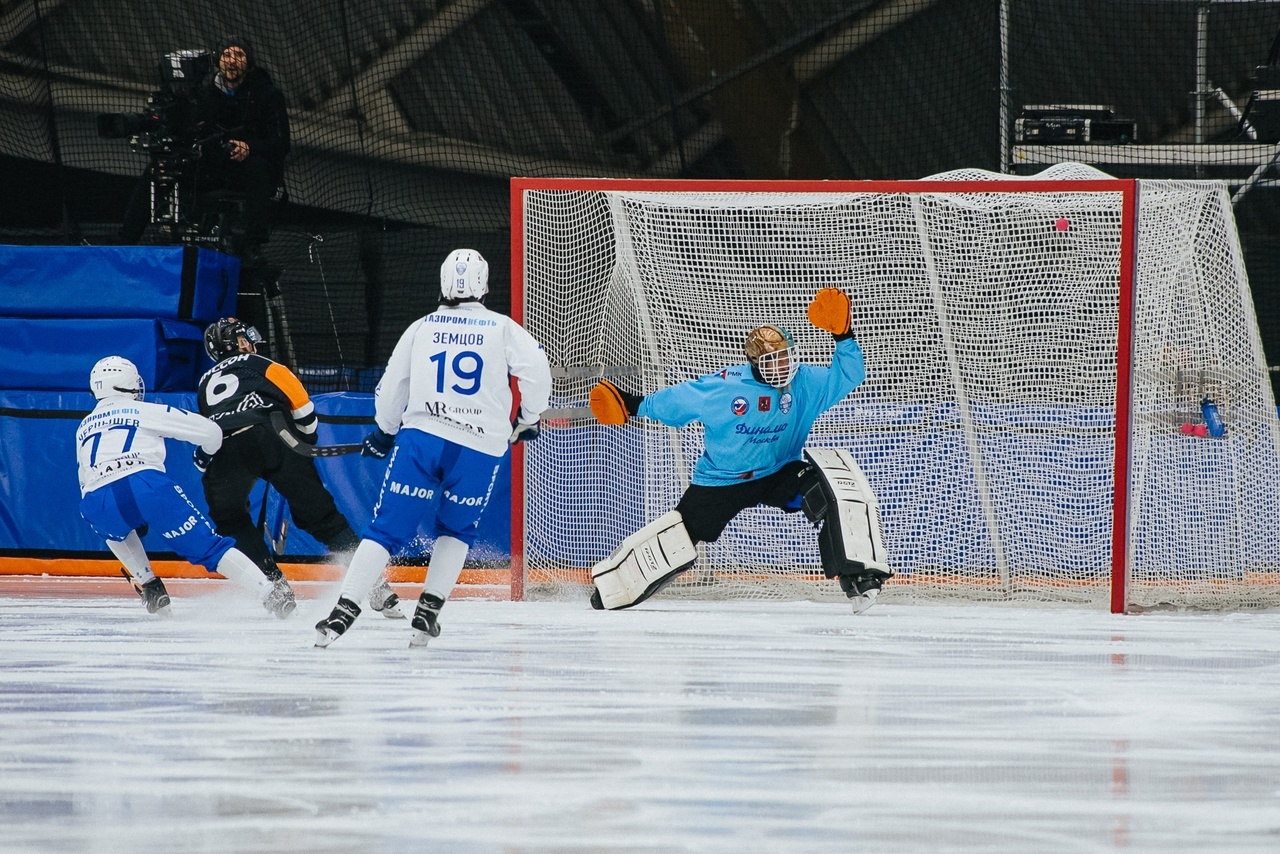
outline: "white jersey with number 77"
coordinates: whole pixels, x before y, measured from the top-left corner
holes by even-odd
[[[222,444],[222,431],[216,424],[200,415],[163,404],[140,401],[127,397],[117,396],[101,400],[79,426],[76,435],[79,481],[83,495],[137,471],[146,470],[165,471],[166,449],[164,439],[169,437],[199,445],[209,454],[216,453]]]
[[[518,323],[475,302],[465,302],[453,307],[443,306],[409,326],[395,347],[375,396],[376,423],[387,433],[394,434],[402,426],[419,430],[492,456],[501,456],[506,452],[511,431],[512,398],[509,376],[516,376],[521,398],[521,418],[530,423],[548,406],[551,384],[549,363],[539,344]]]

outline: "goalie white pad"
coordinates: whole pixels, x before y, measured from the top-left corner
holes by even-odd
[[[610,557],[592,566],[592,577],[604,609],[615,609],[629,607],[650,597],[696,560],[697,553],[678,511],[673,510],[626,538]]]
[[[814,521],[823,520],[819,542],[824,571],[828,578],[873,576],[877,581],[893,575],[887,561],[878,502],[864,473],[846,449],[804,449],[805,457],[813,464],[816,484],[804,493],[804,511]]]

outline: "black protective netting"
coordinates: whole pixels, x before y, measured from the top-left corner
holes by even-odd
[[[286,98],[293,136],[272,235],[246,288],[245,312],[272,326],[274,353],[310,375],[313,388],[368,388],[404,325],[436,303],[438,265],[453,247],[476,247],[492,262],[492,305],[503,311],[510,301],[508,181],[511,176],[790,178],[916,178],[963,166],[1034,174],[1056,159],[1083,160],[1117,176],[1217,178],[1231,182],[1259,306],[1280,293],[1269,237],[1276,232],[1275,143],[1280,137],[1280,103],[1274,99],[1280,3],[1177,0],[578,0],[187,0],[0,0],[0,242],[115,243],[131,191],[149,159],[124,140],[98,137],[98,114],[138,112],[160,84],[157,67],[173,51],[212,50],[227,33],[243,34]],[[1063,144],[1076,120],[1088,117],[1108,146]],[[1078,109],[1064,121],[1022,109],[1056,104],[1109,108],[1114,114]],[[152,229],[144,240],[173,239]]]

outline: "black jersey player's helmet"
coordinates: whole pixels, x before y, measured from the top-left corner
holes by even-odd
[[[206,351],[214,362],[219,362],[231,356],[243,353],[254,353],[263,341],[262,337],[255,328],[246,324],[233,316],[219,320],[207,327],[204,333],[204,343]]]

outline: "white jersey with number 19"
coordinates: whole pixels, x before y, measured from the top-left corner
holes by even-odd
[[[509,376],[516,376],[527,421],[547,409],[552,381],[547,358],[539,345],[517,322],[471,301],[454,307],[443,306],[409,326],[395,347],[376,393],[376,422],[381,429],[393,435],[401,426],[416,429],[492,456],[504,455],[511,432],[512,397]]]

